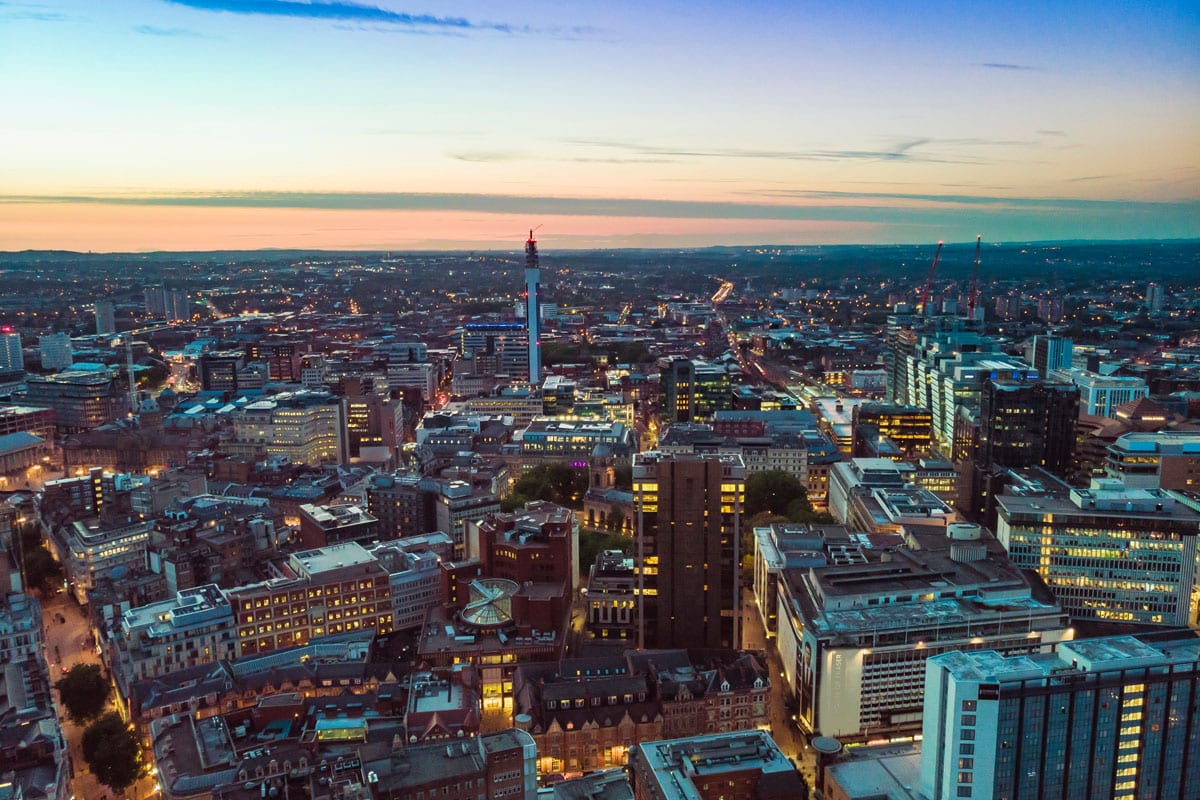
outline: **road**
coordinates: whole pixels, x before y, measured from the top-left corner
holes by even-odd
[[[84,610],[67,593],[61,592],[42,601],[46,661],[49,666],[52,685],[74,666],[80,664],[98,664],[108,672],[91,641],[92,632]],[[113,797],[114,793],[107,787],[102,785],[90,771],[82,755],[81,740],[85,726],[76,725],[65,715],[57,690],[52,690],[70,755],[72,771],[71,793],[74,797],[92,799]],[[125,791],[125,796],[142,800],[156,794],[156,784],[153,776],[147,776]],[[115,701],[110,697],[107,711],[118,711]]]
[[[771,685],[769,706],[772,736],[784,754],[796,764],[810,787],[814,786],[815,754],[793,720],[787,705],[787,692],[784,684],[782,664],[773,640],[768,643],[753,591],[749,589],[743,589],[743,624],[742,633],[743,649],[766,653]]]
[[[732,281],[723,280],[721,285],[711,299],[711,303],[715,305],[720,303],[727,299],[733,290],[734,286]]]

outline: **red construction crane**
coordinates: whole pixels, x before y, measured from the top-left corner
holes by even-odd
[[[930,272],[921,296],[920,305],[922,315],[927,315],[927,307],[932,291],[933,282],[935,278],[937,266],[944,243],[943,241],[939,241],[937,247]]]
[[[975,320],[975,311],[977,299],[977,283],[980,261],[981,235],[977,235],[976,247],[973,273],[971,286],[968,303],[968,319]]]

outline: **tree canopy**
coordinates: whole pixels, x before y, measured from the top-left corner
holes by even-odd
[[[633,545],[633,539],[621,535],[608,532],[594,531],[584,529],[580,531],[579,542],[579,564],[581,573],[586,575],[601,551],[610,550],[621,550],[627,554],[631,552]]]
[[[502,508],[506,511],[511,511],[522,506],[530,500],[545,500],[568,508],[577,509],[581,507],[583,497],[588,487],[588,475],[586,470],[572,467],[565,463],[558,462],[538,465],[526,472],[517,480],[512,493],[502,500]]]
[[[779,515],[788,515],[789,506],[793,501],[802,500],[807,504],[807,489],[801,481],[790,473],[782,470],[768,470],[750,473],[747,477],[745,488],[745,514],[751,516],[767,511]]]
[[[55,683],[55,688],[59,691],[61,700],[72,720],[79,724],[98,717],[104,710],[110,690],[110,684],[104,679],[100,666],[93,664],[76,664]]]
[[[131,786],[142,774],[141,748],[136,735],[116,712],[109,712],[95,721],[84,731],[81,742],[84,759],[99,781],[117,793]]]
[[[25,579],[30,589],[40,589],[47,594],[52,594],[60,588],[64,575],[62,566],[53,556],[44,544],[39,543],[34,547],[24,551],[24,559]]]
[[[807,497],[807,489],[801,481],[790,473],[778,469],[751,473],[746,480],[744,513],[749,517],[772,517],[771,522],[780,521],[782,517],[791,522],[815,524],[830,524],[835,521],[829,514],[815,511]]]

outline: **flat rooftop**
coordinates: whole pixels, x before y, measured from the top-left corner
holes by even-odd
[[[345,542],[295,553],[290,557],[293,562],[302,566],[306,574],[313,575],[346,567],[377,562],[376,558],[361,545],[356,542]]]
[[[1184,505],[1169,498],[1163,504],[1163,510],[1140,510],[1135,506],[1132,511],[1117,507],[1119,498],[1115,496],[1097,496],[1098,504],[1106,507],[1091,509],[1086,509],[1067,498],[1033,495],[1017,495],[1001,494],[996,497],[997,505],[1010,516],[1036,517],[1040,520],[1047,514],[1063,517],[1111,517],[1129,519],[1168,520],[1200,524],[1200,514]],[[1072,489],[1072,496],[1081,498],[1085,502],[1093,495]],[[1131,502],[1142,504],[1147,502],[1146,497],[1134,494],[1129,497]]]
[[[754,769],[763,775],[794,775],[799,778],[794,766],[784,755],[768,733],[758,730],[724,734],[714,734],[684,739],[666,740],[637,744],[642,759],[653,771],[658,783],[658,796],[666,800],[697,800],[701,796],[692,781],[692,775],[709,778],[725,773],[739,773]]]
[[[826,780],[837,784],[848,800],[877,800],[882,797],[888,800],[924,800],[924,796],[919,793],[921,751],[919,744],[897,745],[890,744],[877,747],[860,747],[849,750],[841,760],[827,767]]]
[[[375,517],[365,511],[362,507],[352,504],[342,504],[327,506],[320,506],[308,504],[302,504],[299,509],[324,529],[334,529],[362,524],[366,524],[377,521]]]
[[[1132,636],[1119,636],[1061,642],[1054,653],[1006,657],[994,651],[957,651],[937,656],[931,660],[942,665],[959,680],[992,681],[1017,680],[1085,673],[1100,673],[1111,670],[1164,666],[1172,664],[1194,664],[1200,661],[1200,637],[1190,633],[1181,633],[1173,638],[1146,642]]]

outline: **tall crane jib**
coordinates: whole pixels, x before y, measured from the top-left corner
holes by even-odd
[[[939,241],[937,247],[930,272],[920,298],[920,313],[924,316],[929,316],[928,304],[931,297],[933,284],[936,274],[938,264],[944,243],[943,241]]]
[[[981,239],[981,235],[977,235],[973,273],[968,303],[968,319],[974,322],[978,293],[978,276],[980,264]]]

